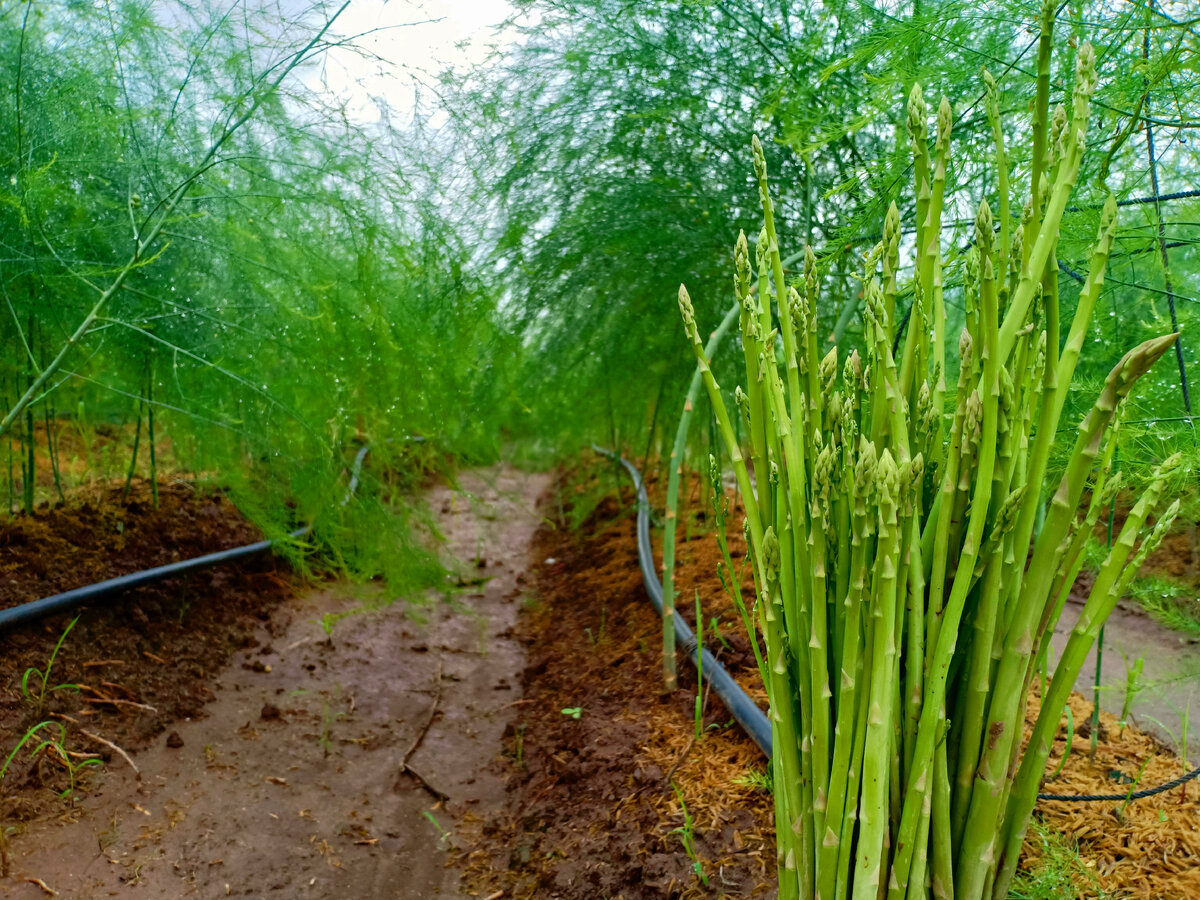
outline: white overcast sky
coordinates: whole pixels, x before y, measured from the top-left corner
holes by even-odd
[[[514,12],[508,0],[354,0],[338,20],[334,29],[340,36],[362,35],[355,44],[376,58],[338,47],[330,50],[320,68],[307,74],[310,88],[324,88],[346,103],[349,114],[361,123],[375,121],[379,116],[377,100],[386,100],[398,125],[412,112],[417,81],[450,66],[461,70],[482,64],[491,46],[501,40],[494,29]]]

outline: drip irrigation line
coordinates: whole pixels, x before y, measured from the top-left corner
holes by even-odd
[[[263,553],[278,544],[280,540],[264,540],[255,543],[129,574],[67,591],[0,611],[0,630],[73,608],[88,601],[100,599],[180,574]],[[290,533],[291,538],[303,536],[311,529],[307,526]]]
[[[356,491],[358,486],[362,470],[362,466],[365,459],[370,450],[370,444],[365,444],[359,450],[352,464],[351,472],[351,476],[347,486],[347,491],[345,496],[342,501],[341,506],[346,506]]]
[[[124,575],[15,606],[0,611],[0,631],[59,612],[68,610],[89,601],[98,600],[181,574],[234,561],[263,553],[289,540],[294,540],[308,535],[312,529],[311,524],[289,532],[287,539],[270,539]],[[340,505],[344,506],[349,503],[359,484],[363,464],[371,445],[364,445],[358,452],[353,462],[347,492]]]
[[[678,614],[673,619],[677,644],[683,649],[694,666],[702,659],[702,677],[747,733],[769,758],[771,754],[772,737],[770,724],[766,715],[708,650],[699,647],[694,633]],[[647,593],[660,618],[662,614],[663,594],[662,586],[654,565],[649,526],[649,499],[641,475],[631,463],[616,453],[592,444],[593,450],[624,467],[632,480],[637,492],[637,538],[639,565]]]
[[[1170,781],[1155,787],[1131,793],[1115,794],[1094,794],[1072,795],[1045,793],[1038,793],[1038,799],[1077,802],[1125,801],[1141,799],[1163,793],[1180,786],[1200,776],[1200,766],[1191,771]]]
[[[703,659],[703,677],[751,738],[770,759],[771,755],[771,728],[767,716],[707,649],[700,649],[694,634],[679,615],[673,617],[677,643],[687,652],[689,660],[696,666],[698,649]],[[649,499],[641,475],[631,463],[616,453],[593,444],[594,451],[623,466],[637,489],[637,538],[639,565],[647,593],[660,618],[662,614],[662,587],[655,569],[649,530]],[[1158,786],[1131,793],[1115,794],[1066,794],[1038,793],[1038,799],[1065,802],[1079,802],[1132,801],[1160,794],[1200,777],[1200,766],[1186,774]]]

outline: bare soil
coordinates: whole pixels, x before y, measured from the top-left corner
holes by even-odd
[[[488,773],[518,695],[524,651],[509,635],[520,604],[522,571],[536,519],[531,509],[545,479],[501,469],[464,475],[458,488],[434,487],[429,496],[457,571],[437,596],[388,604],[378,585],[355,589],[342,585],[266,598],[244,633],[215,622],[194,623],[193,639],[240,645],[226,665],[193,663],[208,699],[149,739],[131,726],[136,710],[115,714],[104,735],[130,752],[131,764],[113,753],[101,772],[89,776],[73,804],[38,810],[10,841],[11,876],[0,884],[0,896],[18,898],[47,896],[42,884],[64,897],[304,897],[417,898],[458,895],[456,872],[444,868],[462,817],[479,805],[499,805],[504,783]],[[105,644],[103,655],[90,641],[123,617],[72,633],[63,652],[75,667],[94,655],[122,661],[111,665],[139,700],[152,700],[151,691],[127,675],[139,644]],[[161,668],[178,672],[183,645],[170,646]],[[154,635],[171,614],[152,616]],[[6,680],[20,677],[5,657]],[[196,607],[222,592],[194,596]],[[37,636],[54,635],[53,625],[37,629]],[[336,620],[331,639],[321,624]]]
[[[69,726],[71,749],[108,749],[81,734],[85,729],[133,750],[147,745],[169,722],[197,714],[212,696],[210,679],[236,649],[254,643],[254,633],[291,592],[290,577],[269,554],[233,565],[208,569],[0,633],[0,734],[18,736],[48,716]],[[0,609],[135,571],[259,541],[262,537],[217,490],[177,480],[160,485],[160,506],[154,509],[148,484],[136,481],[128,498],[122,498],[122,483],[99,485],[73,495],[70,504],[15,516],[0,525]],[[42,762],[27,771],[18,759],[3,784],[10,807],[0,815],[35,816],[67,785],[64,769]],[[48,691],[40,708],[20,687],[26,670],[45,670],[60,636],[77,613],[79,617],[54,664],[47,687],[67,682],[82,689]],[[40,676],[32,675],[26,685],[30,694],[40,694]]]
[[[701,738],[694,740],[695,674],[681,662],[679,690],[669,696],[662,692],[661,624],[646,598],[638,568],[632,489],[608,495],[589,513],[577,534],[567,528],[576,504],[586,508],[597,482],[587,478],[563,478],[541,504],[547,518],[534,539],[536,606],[521,620],[518,632],[528,651],[522,706],[507,735],[508,802],[479,821],[476,842],[461,853],[470,887],[482,898],[503,890],[505,898],[593,898],[766,897],[774,891],[775,859],[770,795],[747,777],[766,765],[760,751],[734,724],[715,698],[705,706]],[[682,545],[681,595],[691,597],[696,575],[703,569],[708,615],[721,588],[714,578],[715,549],[696,535],[697,542]],[[729,648],[714,638],[709,648],[752,684],[758,676],[733,620],[721,613]]]

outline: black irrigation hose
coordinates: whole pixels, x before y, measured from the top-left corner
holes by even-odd
[[[1038,793],[1038,799],[1080,802],[1115,801],[1137,800],[1166,792],[1200,776],[1200,766],[1190,772],[1159,786],[1127,794],[1112,794],[1068,795],[1044,793]]]
[[[709,652],[706,648],[703,652],[703,674],[722,701],[758,746],[771,757],[771,733],[769,721],[763,712]],[[661,618],[663,595],[662,587],[654,566],[649,530],[649,500],[640,474],[631,463],[614,453],[592,444],[595,451],[622,465],[631,477],[637,490],[638,503],[637,534],[639,565],[650,600]],[[1160,794],[1200,777],[1200,766],[1190,772],[1159,786],[1127,794],[1093,794],[1075,795],[1039,793],[1037,799],[1070,802],[1132,801]],[[694,666],[696,662],[697,641],[693,633],[677,614],[674,618],[677,643],[683,646]]]
[[[673,617],[677,644],[684,649],[693,665],[697,665],[699,650],[703,677],[741,726],[769,758],[771,754],[772,737],[770,724],[765,714],[707,649],[699,648],[695,635],[679,614]],[[649,499],[640,474],[632,464],[615,453],[593,445],[595,451],[622,465],[630,476],[637,491],[638,504],[637,519],[637,536],[639,563],[645,587],[652,603],[661,618],[663,605],[663,589],[654,565],[649,526]]]
[[[265,540],[253,544],[214,553],[129,574],[36,600],[0,611],[0,630],[30,621],[83,604],[193,570],[209,567],[265,552],[277,544],[277,540]],[[308,531],[308,527],[291,532],[291,537],[301,536]]]
[[[282,542],[278,539],[260,541],[255,543],[124,575],[36,600],[0,611],[0,630],[21,624],[95,600],[107,597],[180,574],[225,563],[266,552]],[[349,501],[357,487],[363,462],[369,450],[369,444],[359,450],[353,463],[347,493],[342,502],[343,506]],[[289,539],[302,537],[311,531],[311,525],[289,532]]]

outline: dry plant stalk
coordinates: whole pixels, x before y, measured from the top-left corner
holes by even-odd
[[[1105,561],[1054,675],[1027,751],[1020,753],[1024,710],[1037,659],[1078,571],[1087,534],[1118,484],[1110,475],[1118,408],[1138,380],[1177,338],[1170,334],[1135,347],[1118,362],[1077,432],[1065,475],[1046,503],[1041,495],[1052,444],[1101,286],[1116,227],[1116,203],[1110,198],[1104,210],[1089,269],[1065,342],[1060,339],[1055,250],[1061,219],[1078,176],[1096,70],[1092,47],[1079,48],[1072,109],[1047,110],[1053,2],[1045,4],[1034,119],[1031,197],[1017,228],[1009,230],[1007,164],[994,81],[985,72],[1002,202],[999,230],[987,202],[981,203],[963,285],[967,323],[958,340],[958,388],[947,392],[946,320],[940,235],[953,112],[945,99],[939,106],[933,154],[928,149],[927,109],[918,86],[909,100],[908,125],[914,152],[916,214],[914,271],[900,273],[900,217],[893,203],[864,274],[866,356],[818,355],[817,314],[821,284],[814,254],[806,255],[802,292],[785,284],[761,144],[754,140],[754,160],[766,222],[756,246],[756,274],[744,233],[734,252],[746,381],[735,393],[756,482],[708,364],[688,293],[681,286],[679,307],[743,495],[757,594],[753,618],[771,702],[781,898],[997,898],[1006,897],[1063,705],[1100,626],[1176,515],[1177,502],[1144,534],[1177,459],[1164,462],[1132,509]],[[914,300],[899,359],[896,308],[902,280],[911,282]]]

